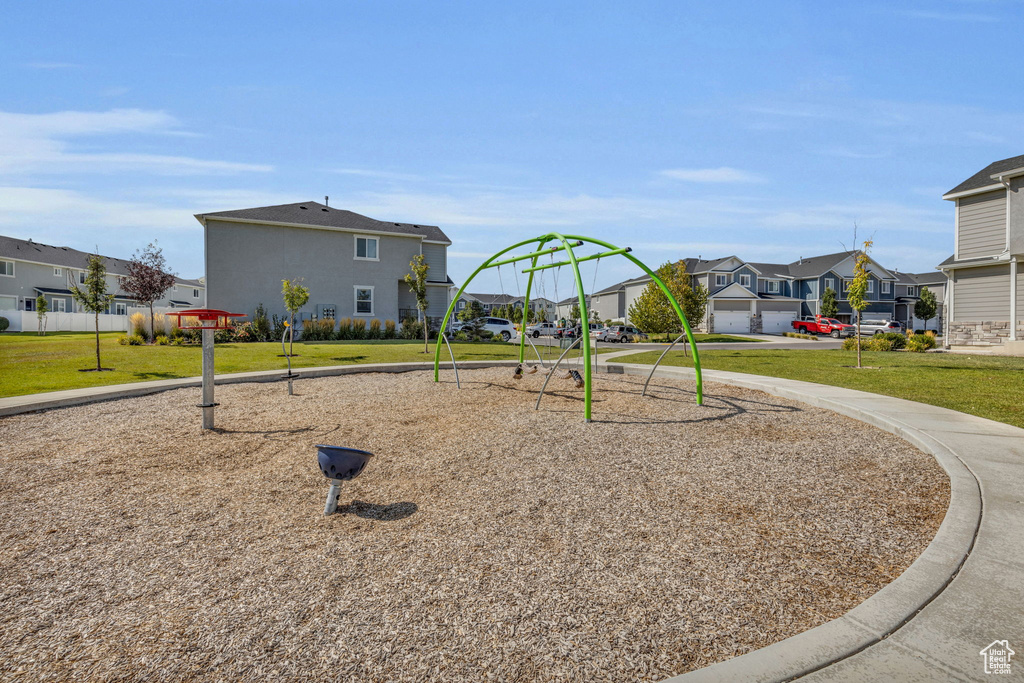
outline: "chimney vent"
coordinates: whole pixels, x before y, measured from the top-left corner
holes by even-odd
[[[325,206],[329,206],[329,197],[325,195],[325,203],[324,201]]]

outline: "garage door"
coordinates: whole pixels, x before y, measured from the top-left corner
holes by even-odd
[[[719,333],[750,333],[750,316],[749,312],[739,312],[723,311],[714,313],[714,332]]]
[[[762,314],[762,329],[764,334],[780,334],[787,331],[793,331],[791,323],[798,315],[794,312],[781,312],[767,311]]]

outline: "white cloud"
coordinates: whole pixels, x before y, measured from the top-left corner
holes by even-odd
[[[668,169],[660,171],[660,175],[673,179],[689,182],[708,183],[760,183],[765,181],[761,177],[746,171],[728,167],[720,167],[718,168],[694,169]]]
[[[273,169],[268,165],[209,160],[177,155],[143,154],[113,151],[93,152],[79,152],[71,148],[69,139],[90,136],[116,136],[150,134],[173,135],[191,134],[181,130],[179,120],[165,112],[134,109],[114,109],[103,112],[66,111],[43,114],[26,114],[0,112],[0,173],[9,176],[19,174],[48,174],[141,171],[165,175],[231,174],[242,172],[266,172]]]

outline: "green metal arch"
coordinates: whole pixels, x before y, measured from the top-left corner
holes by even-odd
[[[549,242],[556,241],[561,243],[569,258],[576,282],[581,318],[587,326],[588,343],[583,345],[584,359],[584,387],[585,421],[591,422],[592,376],[591,352],[589,341],[589,313],[586,303],[586,295],[577,260],[571,241],[594,244],[614,251],[622,249],[607,242],[583,236],[551,233],[517,243],[496,253],[477,268],[460,288],[448,307],[440,328],[443,334],[457,302],[473,279],[482,271],[492,266],[498,257],[524,245],[537,243],[537,252]],[[639,267],[655,282],[671,303],[683,326],[693,356],[696,379],[697,405],[703,405],[703,394],[702,373],[696,344],[688,321],[679,303],[664,282],[641,261],[626,251],[621,254]],[[525,323],[535,271],[530,269],[524,300],[524,319],[520,342],[519,363],[525,360]],[[434,381],[439,382],[440,344],[435,344]],[[536,267],[539,256],[532,256],[531,269]]]

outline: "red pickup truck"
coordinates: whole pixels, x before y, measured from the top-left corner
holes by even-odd
[[[812,316],[807,316],[800,320],[793,320],[792,325],[793,329],[799,332],[807,334],[821,334],[828,335],[834,338],[853,336],[856,331],[856,327],[831,318],[825,318],[819,315]]]

